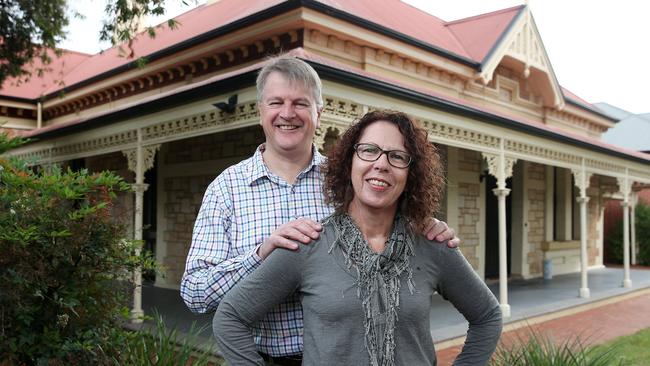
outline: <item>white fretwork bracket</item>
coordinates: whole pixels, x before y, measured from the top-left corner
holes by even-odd
[[[143,160],[144,164],[142,168],[143,173],[147,171],[153,167],[155,155],[159,149],[161,145],[156,143],[155,145],[142,146],[143,156]],[[137,174],[137,148],[122,151],[128,162],[128,169]]]
[[[574,178],[574,182],[580,193],[580,197],[586,197],[586,192],[590,184],[590,180],[593,174],[586,171],[582,169],[571,169],[572,174]]]

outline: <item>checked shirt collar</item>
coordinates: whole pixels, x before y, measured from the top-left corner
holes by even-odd
[[[250,173],[247,178],[247,182],[249,186],[252,185],[259,179],[265,177],[277,183],[281,178],[270,171],[264,162],[262,154],[265,149],[265,143],[261,143],[256,150],[253,156],[252,167],[251,165]],[[298,174],[297,179],[302,178],[307,173],[313,169],[319,171],[321,165],[326,159],[323,155],[319,153],[315,146],[312,143],[312,158],[310,163]]]

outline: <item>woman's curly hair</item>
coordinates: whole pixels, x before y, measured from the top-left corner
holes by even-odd
[[[412,157],[405,188],[400,198],[399,211],[405,217],[417,228],[423,227],[427,220],[435,214],[439,208],[445,181],[443,169],[437,149],[427,140],[427,132],[405,113],[394,111],[386,110],[369,112],[363,116],[346,131],[328,153],[328,161],[324,167],[325,175],[324,189],[325,201],[333,206],[337,213],[345,212],[354,195],[351,180],[351,169],[353,156],[355,155],[354,146],[359,140],[364,130],[373,123],[379,121],[385,121],[395,124],[404,137],[406,150]]]

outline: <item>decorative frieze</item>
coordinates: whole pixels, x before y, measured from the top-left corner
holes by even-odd
[[[626,170],[625,166],[615,164],[609,161],[605,160],[589,159],[585,159],[585,164],[586,168],[594,168],[592,169],[617,174],[625,174]]]
[[[346,119],[351,122],[361,117],[365,112],[363,106],[350,100],[346,100],[338,98],[330,97],[325,97],[324,100],[324,104],[322,113],[332,116],[343,117],[341,118]]]
[[[44,119],[53,119],[135,95],[145,93],[175,83],[184,82],[190,78],[198,77],[238,65],[262,59],[269,54],[276,54],[283,50],[293,49],[302,46],[302,30],[292,30],[287,32],[227,49],[221,49],[212,54],[205,54],[164,69],[160,69],[138,77],[134,79],[130,79],[83,96],[51,107],[44,110]]]
[[[512,156],[549,165],[558,165],[574,170],[574,175],[581,173],[577,169],[581,169],[583,158],[586,170],[596,174],[619,177],[628,176],[630,181],[650,182],[650,172],[638,169],[626,171],[625,165],[615,163],[613,160],[584,158],[576,153],[561,151],[551,145],[539,145],[526,141],[503,138],[497,135],[452,125],[437,120],[420,118],[419,121],[429,133],[429,138],[434,142],[483,152],[488,164],[495,167],[496,151],[502,151],[506,156],[506,176],[510,176],[515,160]],[[255,101],[247,101],[236,105],[234,113],[226,113],[216,109],[188,116],[155,123],[141,127],[143,145],[158,144],[256,124],[259,120],[259,112]],[[41,163],[61,161],[71,157],[86,156],[132,148],[137,141],[137,128],[87,140],[59,145],[55,142],[53,147],[24,153],[19,155],[22,158]],[[354,121],[370,110],[380,109],[379,106],[362,104],[351,100],[325,95],[320,127],[316,132],[314,141],[321,151]]]
[[[216,110],[201,113],[177,119],[170,120],[148,126],[143,128],[143,141],[163,139],[179,135],[196,134],[202,131],[213,131],[219,126],[226,126],[249,121],[259,119],[259,112],[255,102],[247,102],[236,105],[234,114]]]
[[[475,146],[479,147],[497,149],[499,148],[499,138],[488,134],[464,128],[449,125],[436,121],[424,119],[419,119],[419,121],[427,130],[434,141],[439,142],[453,141]]]
[[[553,147],[545,147],[519,141],[515,140],[505,140],[505,149],[507,151],[529,156],[538,157],[553,161],[558,161],[574,165],[579,165],[581,160],[580,156],[569,153],[559,151]]]

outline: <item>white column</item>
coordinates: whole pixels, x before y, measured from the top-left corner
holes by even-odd
[[[630,198],[631,198],[630,203],[630,221],[631,251],[631,264],[636,266],[637,258],[636,236],[635,213],[635,208],[638,201],[636,192],[632,192]]]
[[[589,198],[587,195],[587,190],[589,186],[590,180],[592,174],[586,171],[584,159],[582,161],[580,169],[572,169],[575,184],[579,190],[579,195],[576,199],[580,207],[580,256],[581,278],[581,282],[579,290],[579,297],[584,298],[590,298],[590,290],[588,286],[588,266],[587,243],[588,236],[587,229],[587,203],[589,202]]]
[[[623,200],[621,204],[623,208],[623,250],[624,278],[621,286],[628,288],[632,286],[630,275],[630,222],[629,218],[630,212],[629,207],[632,183],[629,178],[627,168],[624,177],[617,177],[619,189],[623,196]]]
[[[137,244],[135,255],[140,257],[141,253],[143,232],[143,197],[148,185],[140,182],[132,185],[135,195],[134,239]],[[144,313],[142,309],[142,275],[139,267],[134,270],[133,277],[134,288],[133,299],[133,307],[131,311],[131,318],[132,322],[138,323],[142,322]],[[138,182],[137,177],[135,182]]]
[[[587,204],[589,200],[589,197],[578,197],[577,201],[580,205],[580,231],[581,239],[580,237],[581,244],[580,249],[581,247],[581,285],[579,291],[579,296],[582,298],[590,298],[590,291],[588,285],[587,266],[588,268],[587,245]]]
[[[507,253],[506,208],[506,198],[510,192],[510,189],[506,188],[497,188],[492,190],[498,199],[499,245],[499,298],[501,310],[504,317],[510,317],[510,307],[508,300],[507,280],[508,276],[507,271]]]
[[[513,166],[517,159],[505,158],[505,144],[503,138],[500,145],[501,150],[498,155],[483,153],[483,157],[487,160],[489,173],[497,178],[497,188],[492,191],[497,196],[498,202],[499,240],[499,300],[503,318],[507,318],[511,316],[511,310],[508,301],[508,297],[507,252],[507,247],[506,198],[510,192],[510,189],[506,188],[506,179],[512,175]]]
[[[623,210],[623,234],[624,238],[623,245],[624,278],[622,286],[628,288],[632,286],[632,283],[630,277],[630,243],[629,239],[630,235],[629,221],[629,216],[630,212],[629,207],[629,203],[626,195],[626,200],[621,203]]]
[[[134,240],[137,244],[135,255],[139,256],[141,252],[143,232],[143,203],[144,193],[149,185],[144,183],[144,176],[145,172],[153,167],[155,154],[160,145],[143,146],[143,139],[141,130],[138,130],[138,134],[137,145],[135,149],[123,151],[123,153],[127,158],[129,169],[135,173],[135,182],[132,186],[135,194],[134,227]],[[133,295],[133,307],[131,311],[131,321],[134,323],[142,323],[144,312],[142,308],[142,275],[139,267],[133,273],[133,282],[134,286]]]

